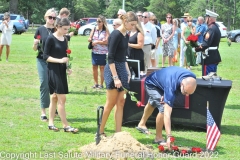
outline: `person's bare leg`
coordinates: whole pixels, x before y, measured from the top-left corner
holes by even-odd
[[[56,94],[55,93],[51,95],[51,101],[49,107],[49,126],[53,126],[54,124],[54,120],[56,108],[58,99]]]
[[[63,123],[63,128],[65,128],[69,126],[68,123],[67,119],[66,118],[65,104],[66,100],[66,95],[64,94],[57,94],[58,100],[58,112],[61,119],[62,125]]]
[[[155,108],[153,107],[152,107],[148,102],[146,106],[145,106],[143,115],[138,125],[139,128],[147,129],[146,124],[146,123],[148,119],[151,115],[153,112]]]
[[[102,85],[103,87],[104,77],[104,67],[106,66],[100,66],[100,78],[101,76],[100,81],[100,85]]]
[[[166,59],[167,58],[163,56],[162,61],[162,67],[164,67],[165,61]]]
[[[115,112],[115,132],[121,132],[122,122],[123,116],[123,112],[125,101],[124,97],[125,91],[121,91],[123,92],[119,92],[117,98],[117,102]]]
[[[100,133],[104,133],[104,129],[108,118],[112,109],[116,103],[117,101],[118,91],[115,89],[111,89],[113,90],[107,90],[107,98],[106,103],[104,107],[103,115],[102,116],[102,120],[100,128]]]
[[[171,65],[172,67],[172,56],[171,58],[170,56],[168,61],[170,62],[168,62],[170,67]]]
[[[4,45],[0,45],[0,61],[1,59],[2,52]]]
[[[95,85],[99,84],[98,83],[98,65],[94,65],[92,66],[93,72],[93,76]]]
[[[6,60],[8,60],[10,52],[10,46],[8,45],[6,45]]]
[[[157,65],[156,64],[156,60],[155,59],[151,59],[151,61],[152,67],[156,67]]]
[[[155,142],[161,141],[165,140],[164,139],[162,135],[162,131],[164,122],[164,114],[162,113],[158,113],[157,117],[156,118],[156,133]]]

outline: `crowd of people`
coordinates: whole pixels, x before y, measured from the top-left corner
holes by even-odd
[[[159,70],[150,74],[145,80],[145,89],[149,96],[149,100],[146,106],[141,120],[136,128],[143,133],[150,134],[146,126],[147,120],[156,107],[160,111],[156,118],[156,136],[153,143],[166,143],[170,146],[171,128],[171,123],[170,119],[172,110],[172,106],[177,92],[187,95],[193,94],[196,88],[196,76],[191,72],[191,67],[201,63],[203,75],[217,71],[217,66],[221,59],[218,49],[221,36],[221,34],[215,22],[218,15],[206,9],[205,26],[203,17],[198,17],[198,24],[193,24],[193,18],[187,12],[182,16],[184,21],[181,24],[179,19],[175,18],[169,13],[166,14],[166,23],[160,26],[156,17],[153,13],[139,11],[135,13],[131,11],[127,12],[121,9],[117,12],[118,18],[113,21],[113,26],[114,30],[110,35],[107,25],[106,18],[100,14],[97,19],[97,24],[92,30],[87,41],[91,42],[91,58],[94,84],[91,88],[98,89],[103,89],[105,80],[106,94],[106,100],[100,128],[100,135],[105,136],[104,129],[111,111],[115,107],[115,131],[120,133],[122,125],[123,111],[125,100],[124,95],[130,89],[129,85],[131,77],[131,72],[128,66],[127,58],[139,60],[140,66],[141,76],[145,76],[148,68],[153,67],[158,67],[160,53],[162,53],[162,67],[164,67],[166,58],[168,56],[168,67]],[[69,59],[66,53],[70,39],[73,34],[68,32],[70,25],[69,17],[70,11],[66,8],[61,9],[58,15],[56,10],[52,8],[46,11],[44,18],[46,23],[38,28],[34,36],[33,46],[33,50],[38,52],[36,60],[40,84],[40,99],[41,113],[40,120],[48,122],[48,130],[59,131],[59,128],[54,125],[54,117],[59,115],[65,132],[70,132],[77,133],[78,129],[70,126],[67,120],[65,108],[66,96],[69,92],[67,78],[66,74],[70,75],[73,71],[68,67]],[[10,50],[12,24],[9,13],[5,13],[3,21],[0,26],[2,31],[0,47],[0,61],[3,47],[6,44],[6,60],[8,61]],[[188,39],[189,34],[198,36],[198,47],[192,48]],[[167,142],[163,137],[162,130],[164,124],[167,135]],[[174,66],[178,59],[179,54],[180,67]],[[49,108],[49,120],[47,117],[46,108]],[[100,82],[99,79],[98,68],[100,71]]]

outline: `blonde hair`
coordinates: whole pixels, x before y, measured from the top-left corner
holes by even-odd
[[[137,23],[136,27],[137,31],[139,31],[144,37],[144,32],[140,21],[138,20],[137,19]]]
[[[174,20],[173,18],[173,23],[176,23],[177,28],[179,26],[178,23],[178,19],[176,17]]]
[[[45,21],[46,19],[46,17],[51,16],[52,13],[55,13],[55,16],[57,16],[57,11],[53,8],[49,9],[48,9],[45,14],[44,17]]]

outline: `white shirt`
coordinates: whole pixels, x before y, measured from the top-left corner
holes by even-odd
[[[142,25],[144,32],[144,45],[149,44],[155,44],[157,39],[157,32],[155,26],[156,25],[151,24],[153,23],[147,22],[145,25],[142,21]]]

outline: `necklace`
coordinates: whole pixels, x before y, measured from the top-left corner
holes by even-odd
[[[52,33],[52,28],[47,28],[45,27],[49,35],[53,34]]]

